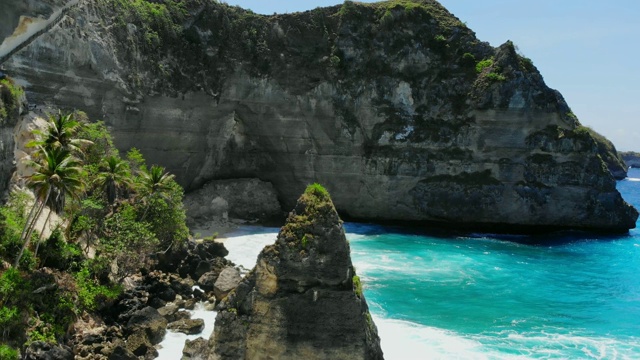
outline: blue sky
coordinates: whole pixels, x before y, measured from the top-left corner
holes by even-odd
[[[439,2],[476,32],[478,38],[497,46],[508,40],[512,40],[524,55],[531,58],[542,74],[548,86],[559,90],[582,123],[593,128],[611,140],[620,151],[640,151],[640,0],[548,0],[526,1],[502,0],[442,0]],[[283,13],[308,10],[316,7],[342,4],[341,0],[281,0],[270,2],[262,0],[226,0],[228,4],[241,6],[263,14]]]

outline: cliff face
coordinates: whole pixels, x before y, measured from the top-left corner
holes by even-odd
[[[282,228],[274,245],[266,246],[259,256],[256,267],[221,303],[211,339],[211,359],[383,359],[375,325],[369,312],[360,281],[351,262],[349,245],[345,237],[341,222],[326,190],[316,185],[308,188],[298,201],[286,224]]]
[[[435,1],[393,1],[367,5],[348,2],[341,6],[285,15],[263,16],[208,0],[155,3],[138,0],[83,0],[68,9],[49,30],[25,45],[2,65],[25,86],[31,101],[85,110],[92,118],[103,118],[112,129],[119,148],[139,147],[149,161],[166,166],[185,187],[193,189],[214,178],[256,177],[273,183],[283,207],[291,207],[306,184],[319,180],[333,192],[338,210],[356,219],[405,220],[446,224],[466,223],[478,227],[527,230],[570,227],[622,232],[634,226],[637,212],[623,201],[599,153],[597,142],[580,124],[558,92],[548,88],[530,60],[518,55],[510,42],[496,49],[476,39],[474,33]]]
[[[630,167],[636,168],[640,168],[640,153],[634,152],[621,152],[620,155],[625,163]]]
[[[4,194],[8,187],[11,174],[15,170],[14,150],[15,144],[14,133],[14,129],[20,118],[26,109],[26,100],[24,92],[12,79],[5,77],[0,79],[0,194]]]

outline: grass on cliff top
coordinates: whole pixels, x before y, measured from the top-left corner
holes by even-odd
[[[449,28],[459,26],[465,27],[467,26],[436,1],[428,0],[391,0],[372,3],[363,3],[346,0],[339,12],[340,15],[345,16],[353,15],[358,13],[357,7],[366,7],[375,9],[384,15],[381,19],[392,17],[391,10],[404,9],[405,13],[409,14],[416,11],[423,11],[428,14],[438,22],[443,28]]]
[[[329,199],[330,201],[330,196],[327,190],[321,184],[317,183],[313,183],[313,184],[308,185],[304,193],[306,195],[314,196],[324,200],[325,199]]]
[[[335,208],[332,202],[328,191],[321,184],[315,183],[308,186],[299,199],[295,211],[291,213],[285,224],[281,229],[281,233],[289,247],[296,247],[299,245],[301,249],[305,249],[310,241],[314,240],[314,223],[319,221],[332,212],[335,212]]]

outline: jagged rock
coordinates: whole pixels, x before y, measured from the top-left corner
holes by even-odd
[[[144,330],[139,330],[130,335],[127,339],[126,344],[126,348],[137,356],[145,356],[147,353],[153,346],[150,341],[147,334]]]
[[[277,198],[277,194],[272,184],[258,179],[233,179],[229,180],[219,180],[208,182],[199,189],[186,194],[184,201],[187,215],[191,223],[199,221],[207,221],[213,217],[217,217],[225,219],[232,218],[251,220],[267,220],[282,216],[282,211]]]
[[[206,273],[205,273],[199,278],[197,283],[203,290],[208,291],[212,291],[220,273],[219,271],[211,271]]]
[[[282,207],[291,207],[302,189],[313,178],[323,182],[334,194],[337,208],[352,218],[412,221],[422,224],[524,232],[568,228],[620,232],[635,227],[638,212],[623,201],[591,135],[583,128],[560,93],[548,87],[533,62],[519,55],[510,41],[497,48],[478,40],[473,31],[435,1],[416,1],[410,6],[391,1],[378,4],[347,2],[340,6],[287,15],[255,16],[247,31],[227,36],[248,13],[217,1],[163,2],[157,6],[175,7],[164,20],[181,31],[157,31],[159,47],[149,46],[143,31],[128,31],[149,27],[124,2],[107,1],[81,1],[62,16],[51,19],[43,35],[14,47],[18,50],[3,63],[7,73],[25,85],[30,99],[36,103],[50,102],[61,108],[83,108],[93,119],[105,119],[120,150],[138,147],[150,163],[163,164],[187,190],[195,190],[211,179],[256,178],[272,183]],[[0,26],[18,26],[24,9],[14,0],[1,15],[10,20]],[[180,274],[195,277],[191,266],[180,264]]]
[[[174,321],[173,318],[178,311],[180,307],[176,304],[167,304],[167,305],[158,309],[159,314],[167,319],[169,322]]]
[[[198,279],[203,275],[208,272],[210,272],[212,268],[211,264],[207,261],[200,261],[197,266],[193,273],[194,277]]]
[[[185,345],[183,349],[183,355],[181,360],[208,360],[209,345],[209,341],[201,337],[192,341],[188,340],[185,341]]]
[[[180,310],[173,316],[172,321],[176,321],[184,319],[190,319],[191,315],[188,311],[184,310]]]
[[[185,301],[184,308],[188,310],[193,310],[198,301],[196,298],[191,298],[193,299],[188,299]]]
[[[134,333],[140,330],[144,330],[148,338],[152,345],[158,344],[163,338],[166,332],[167,321],[155,308],[148,307],[135,312],[131,317],[126,326],[127,333]]]
[[[218,300],[222,299],[232,290],[239,284],[242,278],[239,272],[236,268],[230,267],[226,267],[220,274],[214,284],[213,291],[215,296]]]
[[[25,351],[23,359],[28,360],[74,360],[74,355],[71,349],[63,345],[54,345],[47,343],[43,341],[35,341],[30,344]]]
[[[118,346],[114,348],[113,352],[109,355],[108,360],[138,360],[138,357],[129,350],[122,346]]]
[[[210,259],[221,258],[227,256],[229,252],[225,247],[223,243],[218,242],[214,241],[204,241],[196,243],[193,252],[199,256],[203,259]]]
[[[376,328],[370,316],[359,279],[351,262],[349,245],[346,239],[342,223],[326,190],[318,186],[310,186],[300,198],[295,208],[282,228],[274,245],[267,246],[260,254],[256,266],[235,289],[221,302],[210,342],[213,349],[210,355],[212,359],[255,359],[264,358],[265,354],[274,359],[383,359]]]
[[[14,128],[19,121],[21,115],[26,107],[26,98],[24,92],[20,86],[15,84],[13,80],[5,77],[4,81],[0,85],[0,195],[3,195],[8,189],[9,182],[11,175],[15,168],[14,145],[15,145]]]
[[[182,320],[175,321],[168,324],[167,329],[172,330],[176,332],[180,332],[188,335],[192,335],[201,333],[204,328],[204,320],[200,319],[180,319]]]

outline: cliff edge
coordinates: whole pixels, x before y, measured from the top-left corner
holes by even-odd
[[[196,189],[212,179],[257,178],[272,183],[284,208],[290,208],[307,183],[323,182],[334,196],[337,209],[350,218],[380,221],[409,221],[425,225],[465,226],[493,231],[538,231],[568,228],[620,232],[636,227],[637,211],[623,201],[602,158],[616,159],[578,120],[559,92],[548,88],[532,61],[518,53],[510,41],[496,48],[477,39],[473,31],[434,0],[398,0],[367,4],[346,1],[343,5],[290,14],[265,16],[211,0],[171,1],[80,0],[51,2],[62,9],[51,13],[45,27],[20,46],[1,64],[24,86],[32,103],[51,103],[59,107],[84,109],[92,118],[102,118],[111,127],[119,149],[138,147],[149,161],[166,166],[187,189]],[[5,6],[7,18],[20,18],[20,7]]]
[[[221,302],[211,340],[212,348],[211,359],[383,359],[376,327],[369,312],[360,281],[351,262],[350,249],[339,217],[327,191],[318,184],[309,186],[299,200],[282,228],[274,245],[266,246],[258,257],[256,266],[235,289]]]

